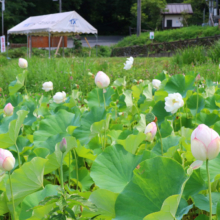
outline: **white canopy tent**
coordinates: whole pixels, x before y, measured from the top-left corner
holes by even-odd
[[[49,58],[50,56],[50,49],[51,45],[50,38],[52,36],[69,36],[77,34],[93,34],[97,37],[95,38],[98,39],[98,31],[76,12],[74,11],[70,11],[72,12],[66,12],[46,15],[30,17],[9,30],[7,32],[8,36],[7,37],[8,40],[10,34],[16,34],[27,35],[27,38],[33,36],[48,36],[49,42]]]

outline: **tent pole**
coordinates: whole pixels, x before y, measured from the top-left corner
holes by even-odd
[[[29,39],[28,38],[29,34],[27,32],[27,58],[28,56],[29,52],[28,54],[29,44],[28,43]]]
[[[62,54],[63,52],[63,58],[64,56],[64,35],[62,38],[62,45],[63,49]]]
[[[98,43],[98,36],[99,35],[95,34],[96,40],[96,55],[97,57],[97,53]]]
[[[49,39],[49,59],[50,57],[51,48],[50,35],[51,35],[49,31],[48,33],[49,33],[48,41]]]
[[[32,35],[30,33],[29,42],[29,58],[31,58],[32,50]]]

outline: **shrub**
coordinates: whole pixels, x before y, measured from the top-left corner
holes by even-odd
[[[210,47],[208,51],[208,55],[212,60],[213,62],[218,63],[219,63],[220,55],[220,41],[215,42],[211,47]]]

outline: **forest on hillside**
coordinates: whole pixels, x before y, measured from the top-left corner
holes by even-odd
[[[101,35],[128,35],[129,26],[136,28],[136,22],[137,0],[66,0],[62,0],[62,10],[63,12],[75,10],[90,23],[95,27],[96,27]],[[4,21],[5,32],[12,27],[29,17],[59,12],[59,1],[47,0],[6,0],[5,4]],[[150,30],[161,29],[161,20],[160,11],[165,8],[167,3],[191,3],[193,8],[194,14],[192,17],[188,18],[188,25],[201,25],[203,18],[203,11],[205,7],[208,14],[208,7],[205,0],[198,1],[192,0],[143,0],[141,1],[142,7],[142,29],[146,29]]]

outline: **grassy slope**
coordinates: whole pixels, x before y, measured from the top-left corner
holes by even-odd
[[[214,64],[209,61],[205,64],[199,65],[190,65],[176,66],[172,65],[171,58],[135,58],[134,65],[131,69],[127,71],[123,69],[124,65],[122,64],[127,60],[124,58],[60,58],[55,59],[41,58],[34,57],[28,60],[29,64],[28,73],[27,88],[29,92],[36,93],[42,92],[42,83],[46,81],[52,81],[54,84],[54,92],[61,91],[70,92],[74,88],[74,84],[79,84],[82,91],[86,93],[94,87],[94,79],[90,76],[88,76],[88,72],[92,72],[94,74],[101,70],[108,74],[112,82],[118,78],[126,76],[127,77],[128,85],[135,79],[153,79],[155,75],[163,70],[167,70],[171,74],[185,73],[192,71],[200,72],[205,78],[209,78],[215,81],[218,69],[218,65]],[[8,84],[15,79],[17,74],[22,72],[23,70],[18,67],[18,59],[13,59],[8,61],[0,67],[0,85],[4,90],[7,95],[8,93]],[[72,82],[70,79],[71,75],[73,78]]]
[[[220,34],[220,29],[217,28],[219,27],[211,27],[205,26],[207,27],[196,26],[193,26],[189,27],[185,27],[183,28],[170,30],[160,31],[155,32],[155,36],[154,43],[159,42],[168,42],[180,40],[191,39],[198,37],[202,37],[213,36],[216,34]],[[138,37],[135,35],[130,36],[125,38],[113,47],[123,47],[135,45],[142,45],[149,44],[153,41],[149,39],[149,32],[145,33],[142,33],[140,37]]]

